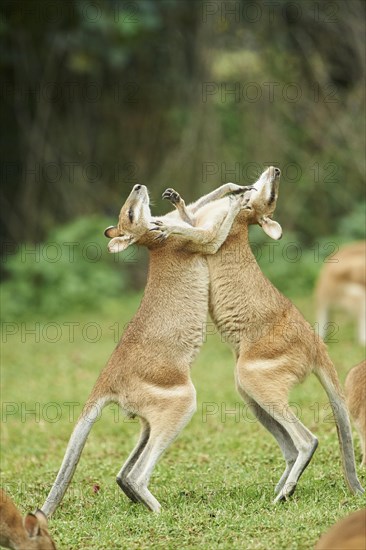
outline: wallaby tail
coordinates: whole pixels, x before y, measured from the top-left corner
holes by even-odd
[[[45,515],[49,517],[55,510],[61,501],[70,483],[80,458],[83,449],[92,426],[99,417],[102,410],[109,400],[105,398],[94,401],[88,400],[79,418],[70,438],[64,457],[62,464],[49,494],[42,508]]]
[[[364,491],[357,477],[353,444],[351,427],[347,408],[335,367],[329,358],[324,358],[320,364],[313,370],[320,381],[328,396],[332,409],[337,429],[342,461],[343,469],[346,482],[351,492],[355,494],[362,494]]]

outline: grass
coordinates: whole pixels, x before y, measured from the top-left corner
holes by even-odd
[[[302,420],[319,438],[319,447],[290,501],[276,506],[272,505],[273,489],[285,466],[275,441],[253,419],[236,393],[233,380],[233,359],[231,351],[215,336],[209,336],[191,372],[198,396],[198,411],[176,442],[170,447],[155,469],[150,487],[164,508],[160,516],[149,513],[143,506],[131,504],[115,483],[115,476],[131,450],[138,433],[137,422],[122,417],[115,406],[107,406],[91,433],[72,483],[62,503],[50,521],[50,529],[60,549],[178,548],[311,549],[319,535],[338,519],[365,505],[365,497],[352,497],[347,491],[342,475],[335,427],[325,393],[313,375],[293,391],[290,399]],[[23,326],[8,327],[18,333],[3,337],[2,378],[1,482],[23,512],[42,505],[57,472],[75,421],[100,370],[115,346],[117,326],[121,329],[137,309],[139,296],[130,296],[108,305],[100,313],[63,316],[51,322],[33,318]],[[329,349],[342,381],[348,369],[363,358],[364,350],[355,343],[355,330],[351,321],[339,316],[336,320],[341,326],[336,342],[330,344]],[[294,300],[308,319],[313,321],[313,305],[309,299]],[[355,436],[356,462],[360,462],[360,442]],[[360,478],[366,486],[365,472],[360,472]],[[75,334],[70,338],[71,322]],[[100,486],[98,493],[93,490],[95,484]],[[37,334],[25,331],[36,328]]]

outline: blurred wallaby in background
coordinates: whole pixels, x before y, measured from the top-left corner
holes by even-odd
[[[366,241],[360,241],[343,247],[330,258],[321,271],[318,281],[316,290],[317,312],[317,318],[319,326],[319,334],[323,339],[326,334],[327,324],[329,320],[329,312],[332,307],[338,306],[346,310],[352,314],[357,318],[358,326],[358,340],[360,344],[366,345]]]
[[[315,547],[315,550],[364,550],[366,547],[366,507],[365,509],[359,510],[340,520],[327,532],[320,538]]]

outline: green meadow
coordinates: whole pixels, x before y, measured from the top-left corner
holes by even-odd
[[[365,498],[350,495],[343,480],[335,425],[325,393],[315,377],[311,376],[291,393],[290,400],[294,410],[319,439],[319,447],[303,476],[293,497],[286,503],[272,505],[274,487],[284,468],[282,456],[274,440],[254,419],[235,391],[233,375],[234,363],[232,353],[218,335],[212,334],[207,339],[192,369],[192,377],[198,394],[198,410],[190,423],[161,459],[153,473],[150,488],[164,508],[159,516],[150,513],[143,506],[131,503],[116,485],[115,476],[134,445],[139,429],[137,421],[124,418],[116,406],[107,406],[90,435],[72,483],[63,501],[50,521],[50,529],[60,549],[176,548],[308,549],[312,547],[321,533],[338,519],[365,505]],[[8,333],[3,332],[2,379],[1,482],[23,512],[41,506],[54,480],[75,422],[98,374],[113,349],[121,331],[137,309],[141,295],[133,294],[106,303],[97,314],[77,313],[55,317],[51,322],[41,318],[30,318],[24,323],[7,326]],[[363,358],[364,350],[355,342],[355,328],[352,321],[339,313],[334,320],[340,328],[328,346],[342,382],[349,368]],[[314,305],[310,299],[301,298],[294,301],[309,320],[314,322]],[[355,433],[355,449],[358,465],[361,458],[359,441]],[[366,486],[366,474],[359,470],[360,480]]]

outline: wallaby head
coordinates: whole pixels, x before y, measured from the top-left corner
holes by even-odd
[[[151,224],[150,225],[151,217],[148,192],[146,186],[142,185],[135,185],[120,211],[118,225],[108,227],[104,232],[105,236],[111,239],[108,245],[109,251],[113,253],[124,251],[129,246],[134,243],[147,244],[147,241],[152,241],[153,237],[150,232]]]
[[[245,216],[247,224],[259,224],[267,235],[276,240],[280,239],[282,235],[282,229],[279,223],[271,219],[276,207],[279,190],[280,172],[278,168],[272,166],[263,172],[261,176],[253,186],[253,190],[249,191],[250,195],[247,208],[242,211],[237,218],[240,223],[240,217]]]
[[[0,545],[9,548],[20,550],[56,550],[56,547],[48,531],[47,519],[44,513],[39,509],[34,513],[29,513],[23,518],[11,498],[0,488]]]
[[[45,515],[41,510],[37,509],[35,513],[29,513],[24,517],[23,522],[24,527],[29,537],[27,541],[27,550],[31,550],[32,548],[42,550],[55,550],[56,547],[49,534],[48,529],[47,519]]]

